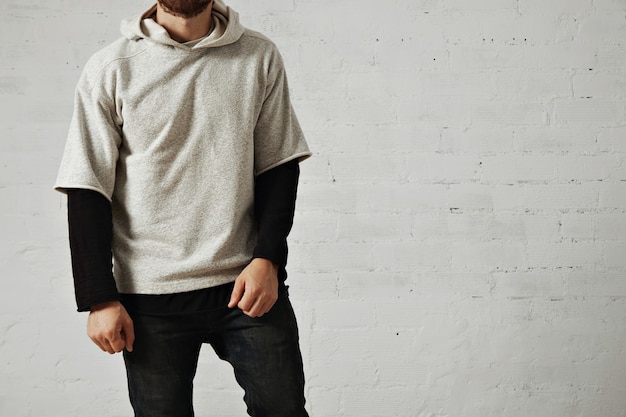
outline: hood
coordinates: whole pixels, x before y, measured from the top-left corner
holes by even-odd
[[[240,25],[238,13],[224,4],[223,0],[214,0],[212,12],[213,26],[213,30],[209,36],[194,46],[193,49],[215,47],[226,45],[236,42],[244,32],[244,27]],[[192,49],[189,47],[171,39],[166,30],[155,22],[152,17],[156,12],[156,4],[140,15],[132,18],[123,20],[121,24],[121,32],[127,38],[134,41],[144,39],[161,44],[169,45],[185,49]]]

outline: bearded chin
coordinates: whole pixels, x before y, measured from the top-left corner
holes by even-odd
[[[196,16],[203,12],[213,0],[158,0],[159,3],[167,13],[178,17],[187,18],[191,18]]]

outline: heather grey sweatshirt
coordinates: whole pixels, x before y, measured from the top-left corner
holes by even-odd
[[[122,293],[162,294],[189,291],[232,282],[250,260],[256,241],[256,228],[254,220],[254,176],[290,160],[302,160],[311,155],[291,105],[282,59],[274,44],[265,37],[240,25],[237,13],[217,0],[213,10],[213,30],[210,35],[192,47],[176,42],[152,18],[155,6],[140,16],[122,22],[122,38],[98,52],[88,61],[76,88],[75,108],[55,188],[62,192],[70,188],[95,190],[112,202],[114,273],[118,289]]]

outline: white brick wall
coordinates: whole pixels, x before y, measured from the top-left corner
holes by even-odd
[[[246,24],[265,33],[279,45],[287,65],[294,103],[316,157],[303,164],[296,225],[291,238],[290,285],[300,324],[311,416],[503,417],[603,417],[626,416],[624,325],[626,321],[626,3],[622,0],[399,0],[391,2],[344,0],[230,0]],[[143,10],[150,1],[82,1],[0,0],[0,126],[0,276],[5,286],[0,295],[0,415],[49,417],[82,415],[129,416],[121,357],[102,354],[84,335],[85,315],[74,313],[65,221],[65,199],[51,190],[71,113],[73,88],[88,55],[118,37],[119,19]],[[231,417],[246,414],[230,369],[206,349],[202,354],[197,380],[197,415]]]

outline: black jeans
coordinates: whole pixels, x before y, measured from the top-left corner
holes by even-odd
[[[238,308],[228,309],[226,299],[223,308],[185,314],[161,316],[138,313],[130,309],[129,313],[133,319],[136,339],[132,353],[124,352],[130,398],[136,417],[194,417],[192,400],[193,382],[196,371],[200,349],[203,343],[209,343],[220,358],[229,362],[233,367],[236,379],[245,392],[244,398],[249,416],[262,417],[306,417],[304,393],[304,377],[296,320],[285,286],[280,286],[278,300],[271,310],[260,318],[251,318],[245,315]]]

